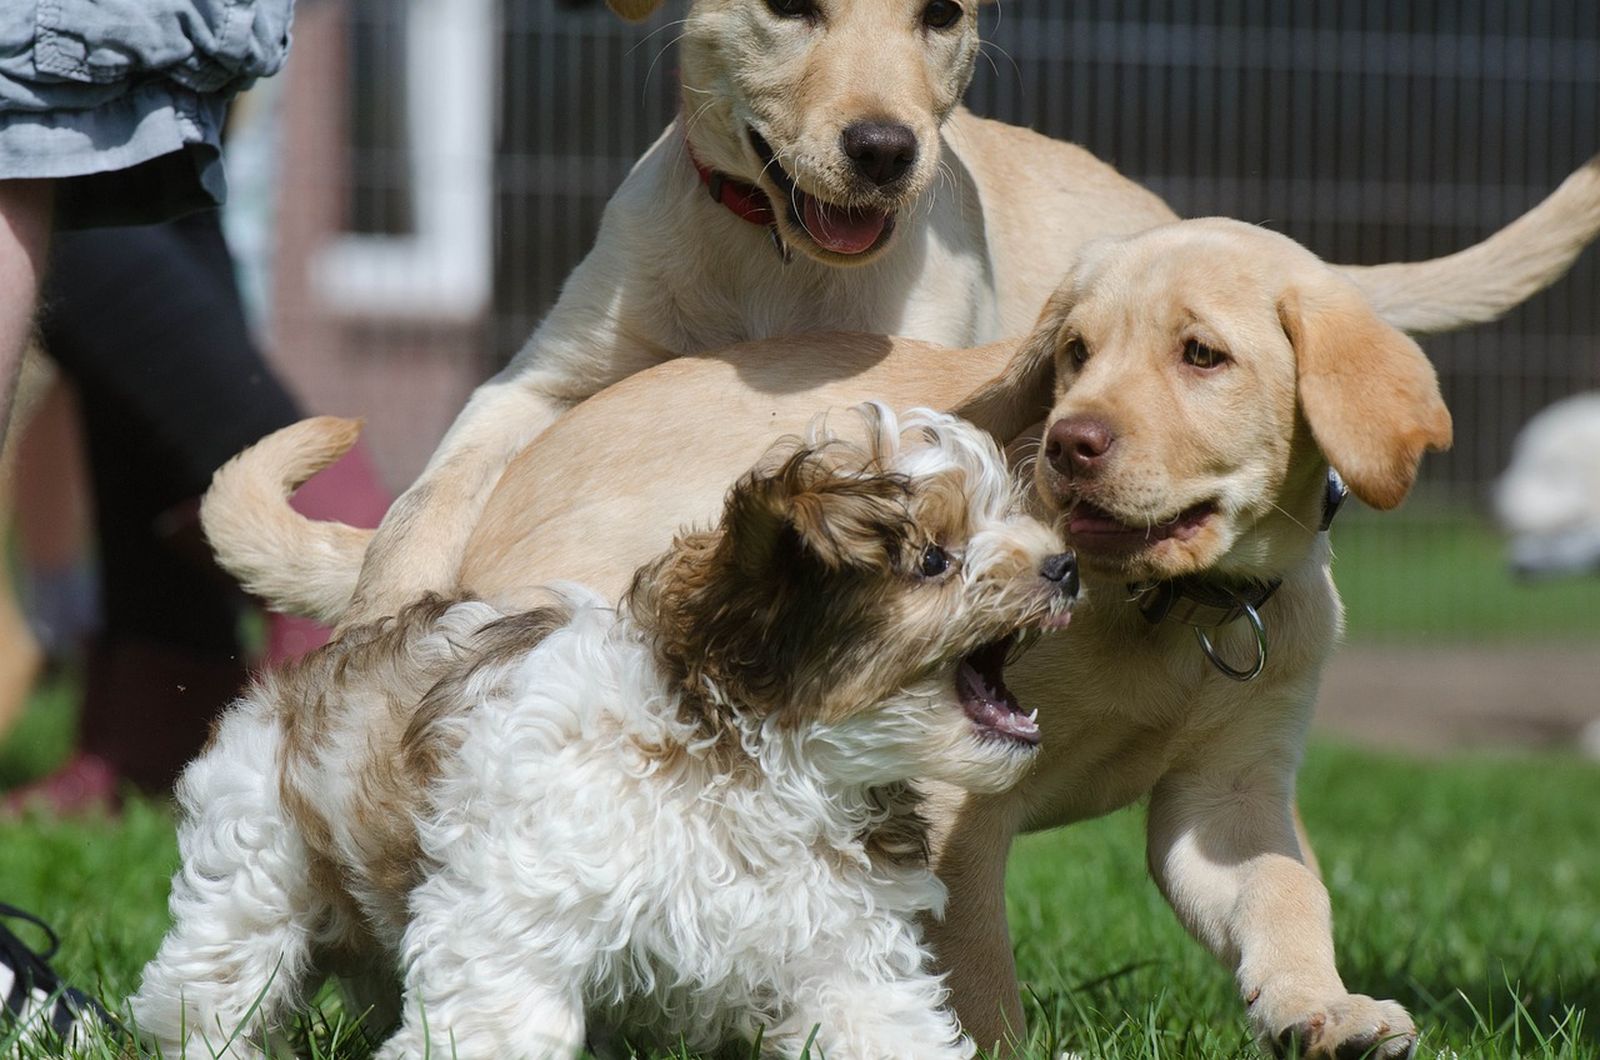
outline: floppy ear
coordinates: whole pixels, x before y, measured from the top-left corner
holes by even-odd
[[[846,474],[815,450],[800,450],[774,471],[752,473],[740,481],[729,494],[720,530],[739,568],[752,575],[769,569],[773,563],[790,564],[810,557],[829,570],[856,569],[889,569],[904,547],[910,528],[906,505],[909,489],[904,477],[887,473]]]
[[[661,6],[662,0],[606,0],[606,5],[616,14],[626,20],[635,22],[645,20],[650,16]]]
[[[1299,406],[1322,453],[1361,500],[1379,510],[1397,507],[1413,487],[1423,451],[1448,449],[1452,441],[1451,417],[1442,400],[1435,371],[1415,341],[1382,321],[1354,285],[1330,273],[1326,281],[1312,289],[1291,290],[1279,301],[1279,318],[1296,354]]]
[[[1047,415],[1054,403],[1055,361],[1060,329],[1070,306],[1064,287],[1051,297],[1033,330],[1024,340],[1002,372],[975,391],[951,411],[989,433],[1002,447]]]

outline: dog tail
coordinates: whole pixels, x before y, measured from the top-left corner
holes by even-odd
[[[323,416],[303,420],[272,433],[218,469],[200,507],[201,524],[219,564],[272,609],[332,623],[338,620],[350,605],[371,531],[336,522],[312,520],[298,513],[287,503],[292,492],[313,475],[334,462],[354,446],[363,425],[360,420]]]
[[[1600,155],[1596,155],[1571,175],[1543,201],[1483,241],[1454,254],[1422,262],[1340,267],[1364,292],[1383,319],[1407,332],[1437,332],[1493,320],[1560,278],[1584,248],[1600,233]]]

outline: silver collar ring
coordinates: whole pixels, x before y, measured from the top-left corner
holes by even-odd
[[[1203,628],[1199,626],[1192,627],[1202,651],[1217,670],[1225,676],[1240,683],[1247,683],[1259,677],[1266,665],[1268,654],[1268,642],[1263,620],[1254,606],[1241,600],[1239,602],[1244,617],[1249,623],[1255,635],[1256,645],[1256,657],[1252,666],[1247,669],[1239,669],[1232,666],[1219,655]]]

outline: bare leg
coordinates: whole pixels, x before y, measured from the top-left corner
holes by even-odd
[[[9,419],[13,389],[24,346],[29,336],[40,283],[45,269],[53,199],[51,181],[9,180],[0,182],[0,435]]]

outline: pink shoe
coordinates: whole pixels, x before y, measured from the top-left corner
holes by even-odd
[[[120,808],[119,790],[121,781],[111,764],[96,754],[79,753],[51,774],[7,793],[0,802],[0,816],[14,819],[32,812],[55,818],[94,816],[114,816]]]

